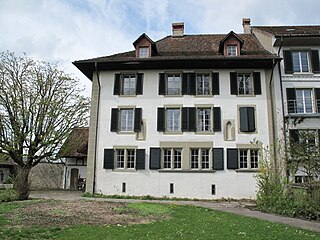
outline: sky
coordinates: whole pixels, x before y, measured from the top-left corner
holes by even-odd
[[[146,33],[151,39],[155,41],[171,34],[171,26],[173,22],[185,22],[185,34],[204,34],[227,33],[232,30],[237,33],[242,33],[242,18],[251,18],[251,24],[255,26],[272,25],[320,25],[320,0],[314,0],[184,0],[0,0],[0,51],[9,51],[14,52],[18,55],[25,53],[30,57],[38,60],[42,60],[58,65],[60,69],[80,79],[81,87],[85,88],[85,96],[91,96],[91,81],[84,76],[77,68],[72,65],[72,61],[109,55],[134,49],[132,44],[142,33]]]

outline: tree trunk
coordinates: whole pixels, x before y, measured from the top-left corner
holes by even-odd
[[[14,188],[16,191],[18,196],[18,200],[27,200],[29,196],[29,192],[30,192],[28,179],[31,168],[25,166],[23,167],[18,167],[17,172],[14,183]]]

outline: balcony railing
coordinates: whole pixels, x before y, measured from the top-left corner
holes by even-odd
[[[287,114],[312,114],[319,113],[320,115],[320,100],[308,99],[298,99],[296,100],[289,100],[286,104]]]

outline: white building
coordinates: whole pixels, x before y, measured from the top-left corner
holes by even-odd
[[[259,144],[254,144],[256,139],[266,146],[273,144],[272,108],[269,84],[273,81],[272,70],[279,57],[266,51],[253,34],[237,34],[185,35],[183,31],[184,23],[175,23],[173,27],[173,35],[154,42],[144,33],[133,43],[135,50],[110,56],[73,62],[93,82],[91,115],[87,162],[87,191],[106,194],[133,195],[149,195],[157,197],[181,197],[205,199],[224,198],[256,198],[256,175],[259,163]]]

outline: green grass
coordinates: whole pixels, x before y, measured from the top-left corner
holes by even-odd
[[[0,239],[75,239],[79,240],[84,239],[110,239],[115,240],[146,239],[150,240],[155,239],[187,239],[221,239],[225,240],[242,239],[280,239],[301,240],[320,239],[320,234],[313,232],[260,220],[252,218],[244,217],[203,208],[188,206],[166,205],[158,204],[140,203],[128,204],[128,208],[137,210],[137,214],[148,215],[171,215],[170,219],[160,221],[147,224],[131,225],[113,225],[99,226],[81,225],[63,228],[58,227],[44,228],[27,227],[19,228],[10,228],[10,223],[6,221],[4,214],[13,211],[18,208],[27,206],[22,202],[0,204]]]

